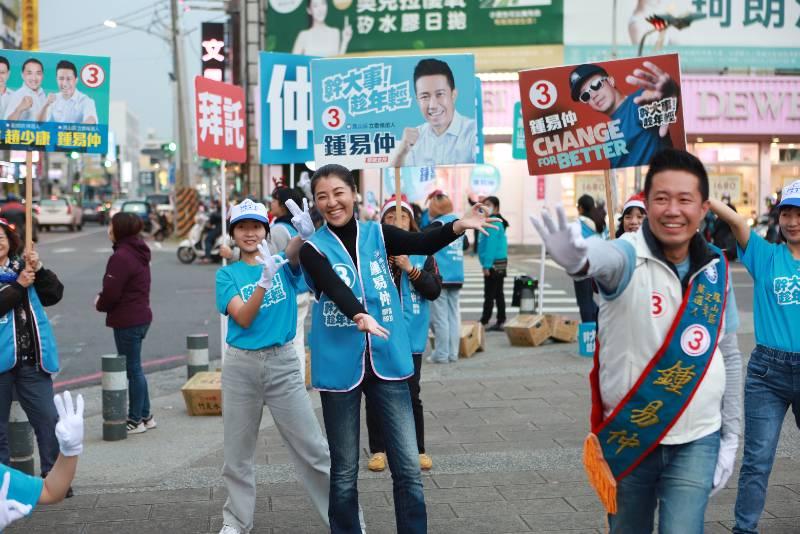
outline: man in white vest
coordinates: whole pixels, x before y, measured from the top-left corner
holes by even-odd
[[[607,509],[611,533],[652,533],[657,508],[660,533],[703,533],[704,514],[710,496],[724,486],[731,475],[741,432],[741,356],[735,335],[738,319],[724,254],[706,243],[697,231],[708,209],[709,184],[705,167],[696,157],[684,151],[664,149],[653,156],[644,185],[648,218],[639,230],[610,243],[595,237],[583,239],[578,223],[568,224],[562,207],[558,208],[558,223],[545,213],[541,222],[531,217],[552,258],[575,279],[593,278],[599,291],[598,348],[590,380],[592,387],[592,431],[585,443],[584,463],[591,482]]]

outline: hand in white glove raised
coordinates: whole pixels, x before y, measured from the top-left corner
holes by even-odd
[[[712,490],[710,496],[714,496],[718,492],[723,489],[731,476],[733,471],[739,439],[736,434],[726,434],[722,436],[714,476]]]
[[[12,499],[7,499],[10,483],[10,479],[11,473],[7,471],[3,478],[2,487],[0,487],[0,531],[15,521],[24,517],[29,514],[32,508],[31,504],[24,504]]]
[[[273,279],[278,271],[288,260],[283,258],[279,255],[272,255],[269,250],[268,244],[266,240],[262,240],[261,244],[257,246],[259,253],[255,259],[263,267],[261,277],[257,283],[257,285],[267,290],[271,288]]]
[[[542,238],[547,251],[556,263],[564,267],[568,274],[575,274],[581,271],[586,265],[588,259],[587,254],[588,246],[582,235],[580,222],[576,221],[570,224],[567,221],[563,206],[557,205],[556,210],[558,221],[558,228],[546,208],[542,213],[542,223],[531,215],[530,220]]]
[[[303,197],[303,209],[301,210],[294,200],[290,199],[286,201],[286,206],[293,216],[291,220],[292,224],[298,232],[303,241],[308,239],[315,233],[315,228],[309,212],[308,200]]]
[[[55,429],[56,436],[59,443],[61,453],[65,456],[76,456],[81,454],[83,449],[84,425],[83,415],[84,411],[84,400],[81,394],[77,394],[75,406],[73,407],[72,397],[69,391],[64,391],[63,394],[54,396],[54,401],[59,418],[58,422]]]

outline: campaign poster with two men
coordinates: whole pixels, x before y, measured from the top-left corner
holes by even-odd
[[[108,142],[109,88],[110,82],[110,59],[106,57],[83,56],[16,50],[0,50],[0,148],[20,150],[71,151],[106,154]]]

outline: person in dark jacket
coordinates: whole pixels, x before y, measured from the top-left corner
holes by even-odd
[[[8,427],[13,389],[35,432],[39,452],[41,472],[43,477],[51,470],[59,454],[59,447],[55,432],[58,416],[53,400],[52,375],[59,371],[59,360],[54,336],[44,308],[58,303],[63,295],[63,286],[54,272],[43,267],[35,249],[18,256],[22,241],[13,227],[4,219],[0,219],[0,462],[9,465]]]
[[[737,253],[736,240],[730,225],[723,220],[717,218],[714,225],[713,231],[711,236],[713,244],[724,251],[729,261],[734,261],[737,257]],[[730,194],[723,194],[721,201],[735,212],[737,212],[736,208],[731,202]]]
[[[435,300],[441,292],[442,284],[434,256],[418,256],[396,255],[388,258],[393,281],[403,299],[404,318],[406,322],[411,340],[411,347],[415,373],[407,379],[411,396],[411,401],[421,470],[429,470],[432,466],[432,459],[425,451],[423,406],[420,397],[420,385],[422,357],[427,341],[430,315],[429,302]],[[371,456],[367,467],[373,471],[383,471],[386,466],[386,450],[379,412],[375,408],[369,397],[365,397],[365,404],[369,445]],[[390,197],[384,205],[381,214],[381,223],[395,226],[405,231],[420,232],[414,217],[413,209],[402,194],[401,199],[401,216],[398,222],[396,215],[397,200],[395,196]]]
[[[151,412],[147,381],[142,369],[141,360],[142,344],[153,318],[149,302],[151,279],[149,264],[151,256],[150,249],[140,236],[143,226],[140,218],[132,213],[121,212],[113,215],[109,229],[109,237],[113,243],[114,252],[108,261],[103,281],[103,288],[96,301],[96,310],[107,313],[106,326],[112,328],[118,354],[125,355],[127,364],[129,403],[127,428],[129,434],[139,434],[156,427],[156,422]]]
[[[484,277],[484,296],[483,309],[480,321],[482,325],[487,326],[492,316],[495,301],[497,305],[497,322],[486,330],[499,332],[503,332],[506,315],[504,285],[507,269],[507,238],[506,231],[509,226],[508,221],[499,214],[500,202],[497,196],[488,196],[483,201],[487,208],[491,210],[492,216],[501,220],[502,224],[497,224],[494,229],[488,229],[488,236],[478,235],[478,245],[477,250]]]

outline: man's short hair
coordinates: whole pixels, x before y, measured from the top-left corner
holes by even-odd
[[[698,186],[703,202],[709,199],[709,181],[706,169],[701,161],[694,155],[684,150],[680,150],[672,148],[665,148],[655,153],[651,159],[645,180],[644,191],[645,197],[649,199],[649,194],[652,187],[652,183],[654,175],[665,170],[676,170],[688,172],[698,178]]]
[[[77,69],[74,63],[66,60],[60,60],[56,67],[56,71],[63,69],[67,69],[72,71],[77,78]]]
[[[27,64],[32,63],[38,64],[42,70],[43,71],[44,70],[43,65],[38,59],[34,58],[29,58],[23,63],[21,71],[24,72],[27,65]]]
[[[451,90],[455,90],[455,83],[453,74],[451,69],[447,63],[437,59],[430,58],[419,61],[414,70],[414,84],[416,90],[416,83],[418,79],[424,76],[439,75],[445,75]]]
[[[9,62],[7,58],[3,56],[0,56],[0,64],[4,64],[6,66],[8,70],[10,70],[10,66]]]

